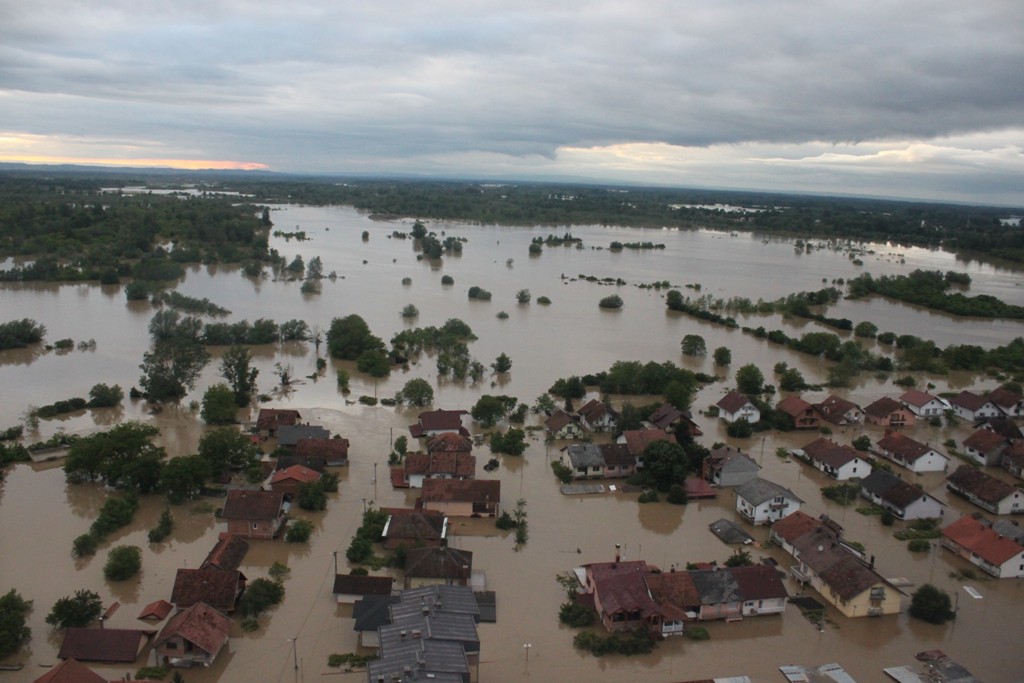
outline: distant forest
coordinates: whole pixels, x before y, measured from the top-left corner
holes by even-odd
[[[1024,229],[1000,222],[1022,210],[934,203],[724,191],[556,184],[357,180],[208,172],[200,173],[133,171],[95,173],[62,169],[54,171],[0,171],[0,256],[43,255],[66,259],[88,255],[90,276],[100,269],[118,270],[124,276],[123,258],[141,257],[169,240],[177,244],[171,260],[224,261],[271,260],[257,215],[262,205],[280,203],[351,205],[376,216],[458,220],[486,224],[566,226],[591,224],[636,227],[707,228],[775,235],[892,243],[946,249],[963,257],[1024,263]],[[100,187],[144,185],[158,189],[194,185],[202,189],[235,191],[250,195],[242,206],[235,199],[213,196],[190,200],[154,195],[137,196],[98,193]],[[718,204],[758,210],[733,212],[708,207]]]

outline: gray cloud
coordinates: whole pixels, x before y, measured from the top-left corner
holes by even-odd
[[[640,168],[612,178],[605,167],[571,168],[559,164],[566,149],[663,142],[684,149],[768,143],[776,146],[888,142],[897,146],[990,131],[1004,131],[1018,158],[999,172],[1024,177],[1019,151],[1024,139],[1024,4],[1017,1],[791,2],[762,3],[741,0],[604,2],[328,2],[74,2],[0,0],[0,133],[8,135],[75,136],[125,141],[125,150],[110,144],[111,155],[123,156],[140,141],[172,159],[187,151],[202,158],[256,161],[287,171],[492,173],[511,168],[521,173],[578,174],[621,180],[646,177]],[[835,191],[842,191],[844,177],[867,183],[870,174],[830,166]],[[915,174],[922,181],[948,173],[910,164],[882,172]],[[815,165],[806,162],[775,170],[798,181]],[[953,168],[968,174],[982,172],[960,157]],[[742,177],[730,177],[731,184],[747,186]]]

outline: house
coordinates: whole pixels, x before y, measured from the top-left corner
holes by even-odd
[[[790,453],[795,457],[808,463],[835,479],[842,481],[854,478],[864,478],[872,471],[872,466],[863,456],[861,452],[848,445],[840,445],[824,437],[820,437],[799,449],[790,449]]]
[[[343,574],[336,574],[333,589],[338,604],[352,604],[367,596],[391,596],[394,578],[389,576],[378,576]]]
[[[290,448],[296,447],[299,442],[303,440],[327,440],[330,436],[330,431],[325,428],[318,425],[300,424],[293,425],[284,425],[280,426],[277,433],[278,443],[281,447]]]
[[[915,486],[884,470],[874,471],[861,482],[861,495],[873,503],[890,512],[900,520],[910,520],[930,518],[940,518],[944,513],[946,505],[916,486]]]
[[[297,410],[285,409],[261,408],[259,411],[255,428],[257,433],[264,438],[276,436],[280,427],[285,426],[290,426],[298,424],[301,418],[300,414]]]
[[[170,600],[179,611],[201,602],[223,613],[232,612],[245,589],[246,583],[246,576],[237,570],[224,570],[211,567],[204,569],[179,568],[176,573]]]
[[[1019,479],[1024,479],[1024,442],[1016,442],[1009,446],[1003,453],[1001,463],[1001,467]]]
[[[348,464],[348,454],[350,443],[348,439],[336,435],[330,438],[304,438],[297,440],[292,453],[299,458],[313,458],[322,459],[329,466],[343,466]]]
[[[452,432],[447,432],[428,439],[426,450],[428,454],[441,453],[451,453],[466,456],[471,454],[473,447],[472,441],[468,437]]]
[[[1009,440],[994,431],[982,428],[977,430],[963,441],[964,454],[978,464],[984,466],[996,466],[1001,463],[1003,454],[1010,445]]]
[[[799,396],[794,394],[787,397],[778,402],[775,408],[778,411],[788,415],[792,418],[795,429],[817,429],[820,425],[820,417],[815,407],[803,399]]]
[[[663,441],[674,442],[674,438],[662,430],[656,429],[641,429],[639,430],[626,430],[616,439],[616,443],[626,445],[629,453],[634,459],[636,468],[641,469],[643,465],[643,455],[648,445],[657,441]]]
[[[659,636],[663,633],[663,622],[667,619],[664,611],[652,597],[644,579],[650,574],[659,572],[657,568],[649,565],[644,561],[618,561],[614,562],[591,563],[582,566],[584,593],[593,600],[594,607],[604,627],[610,632],[623,631],[644,628],[654,635]],[[675,609],[669,621],[678,621],[678,632],[682,634],[682,622],[685,616],[682,610]]]
[[[730,391],[715,404],[718,408],[720,418],[727,423],[731,423],[743,419],[752,424],[760,421],[760,411],[752,401],[744,394],[734,391]]]
[[[729,446],[721,446],[710,451],[708,458],[703,463],[703,475],[706,480],[719,487],[731,487],[743,484],[758,476],[761,468],[755,461],[740,451]]]
[[[439,547],[417,547],[407,549],[404,573],[404,587],[407,588],[439,584],[468,586],[472,571],[472,552],[445,546]]]
[[[431,479],[424,479],[419,505],[425,510],[433,510],[451,517],[462,517],[496,516],[500,505],[500,480],[471,480]]]
[[[121,663],[134,664],[155,631],[147,630],[103,628],[86,628],[72,627],[64,630],[64,638],[57,657],[61,659],[74,659],[80,662]]]
[[[797,539],[823,526],[823,522],[801,511],[797,511],[772,524],[769,537],[771,541],[777,544],[785,551],[791,555],[795,555],[796,549],[794,544]],[[837,537],[841,535],[841,528],[832,528]]]
[[[829,396],[821,402],[815,405],[815,409],[819,412],[823,419],[833,424],[842,426],[849,425],[863,424],[865,418],[864,411],[855,403],[833,394]]]
[[[990,418],[979,426],[1000,435],[1012,442],[1024,440],[1024,433],[1012,418],[1001,416],[1002,417]]]
[[[278,535],[286,522],[286,508],[283,493],[270,491],[229,490],[221,515],[228,523],[228,532],[245,538],[272,539]]]
[[[421,412],[418,417],[418,421],[409,427],[410,434],[415,438],[433,437],[446,432],[452,432],[469,437],[469,432],[463,424],[463,417],[469,413],[464,410],[447,410],[439,409],[437,410]]]
[[[154,643],[154,651],[158,662],[163,665],[179,667],[210,666],[215,660],[218,654],[228,641],[232,620],[208,605],[199,602],[171,618],[161,631]]]
[[[889,397],[882,397],[864,408],[865,419],[867,423],[893,429],[913,426],[915,419],[914,413],[901,403]]]
[[[927,444],[923,444],[899,432],[887,432],[876,444],[876,454],[916,473],[944,471],[948,468],[950,460],[947,456]]]
[[[604,461],[605,473],[606,478],[628,477],[635,473],[637,468],[636,458],[631,454],[628,444],[611,443],[613,444],[601,444],[599,447]]]
[[[768,480],[755,478],[736,488],[736,510],[749,522],[755,525],[772,523],[798,510],[803,501],[788,489]]]
[[[576,418],[561,409],[556,409],[544,422],[544,427],[552,439],[567,439],[576,438],[582,435],[582,429]]]
[[[234,570],[239,567],[249,548],[249,543],[243,538],[232,534],[222,533],[213,548],[199,567],[203,569],[212,568],[224,570]]]
[[[702,432],[693,420],[689,410],[681,410],[669,403],[663,403],[646,419],[646,424],[652,428],[661,429],[667,432],[684,433],[694,437],[701,436]]]
[[[1013,578],[1024,577],[1024,547],[1020,540],[1001,534],[988,522],[969,516],[964,516],[941,530],[941,545],[979,567],[987,573],[997,578]]]
[[[1007,417],[1015,418],[1024,416],[1024,397],[1017,393],[1001,387],[994,390],[987,395],[987,399],[996,405],[1002,412]]]
[[[378,628],[390,624],[390,605],[400,600],[399,596],[389,594],[388,596],[368,595],[354,602],[352,610],[352,617],[355,621],[353,629],[358,633],[358,642],[360,647],[373,648],[379,648]]]
[[[947,477],[947,488],[978,506],[994,514],[1015,514],[1024,512],[1024,491],[969,465],[962,465]]]
[[[299,465],[316,471],[322,473],[326,471],[328,464],[326,458],[319,456],[311,456],[309,455],[299,456],[294,453],[299,448],[301,444],[313,442],[314,440],[307,439],[299,442],[290,454],[280,454],[276,459],[276,463],[272,460],[262,460],[261,464],[264,468],[268,476],[279,470],[286,469],[295,465]]]
[[[147,620],[162,621],[173,611],[174,607],[171,603],[164,600],[158,600],[146,605],[136,619]]]
[[[602,401],[593,398],[577,410],[581,426],[588,431],[597,432],[610,432],[616,429],[618,422],[618,413]]]
[[[743,617],[777,614],[783,614],[789,597],[779,571],[772,566],[763,564],[749,566],[726,568],[738,584],[738,591],[742,604],[741,609]]]
[[[841,528],[819,519],[814,527],[807,529],[805,516],[792,523],[776,522],[781,527],[777,530],[773,525],[772,538],[784,539],[783,547],[798,561],[789,570],[800,584],[808,584],[816,590],[823,600],[834,606],[847,617],[879,616],[899,613],[901,609],[901,593],[896,587],[875,571],[873,559],[867,563],[859,553],[841,540]]]
[[[596,479],[605,477],[605,462],[604,455],[597,444],[589,443],[571,444],[566,449],[572,471],[573,479]]]
[[[33,683],[108,683],[108,679],[98,674],[74,658],[69,658],[57,664],[44,675],[34,680]]]
[[[407,548],[414,547],[435,547],[447,544],[448,518],[438,513],[426,514],[422,511],[401,509],[387,509],[390,514],[382,531],[383,544],[386,549],[393,549],[403,546]]]
[[[949,405],[958,417],[971,422],[976,422],[986,419],[1003,415],[1002,410],[994,403],[990,399],[965,390],[949,400]]]
[[[404,461],[403,479],[406,486],[412,488],[422,488],[425,479],[444,479],[467,480],[475,478],[476,457],[466,452],[453,452],[437,451],[432,453],[415,452],[406,455]],[[452,435],[462,439],[459,435]]]
[[[943,415],[949,407],[947,403],[941,399],[919,390],[911,389],[902,394],[898,399],[902,403],[919,418],[929,418]]]
[[[322,476],[320,472],[301,465],[293,465],[284,469],[279,469],[271,476],[269,484],[271,491],[281,493],[288,499],[293,498],[303,485],[316,483]]]

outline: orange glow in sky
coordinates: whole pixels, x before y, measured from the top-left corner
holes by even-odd
[[[148,167],[171,168],[187,170],[203,170],[207,169],[222,170],[257,170],[268,169],[267,165],[262,163],[226,160],[180,159],[155,159],[133,158],[119,159],[99,158],[44,156],[28,155],[0,154],[0,162],[35,164],[65,164],[132,167]]]

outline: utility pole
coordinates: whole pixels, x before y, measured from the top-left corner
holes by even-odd
[[[297,636],[292,639],[293,649],[294,668],[296,672],[298,670],[297,647]]]

